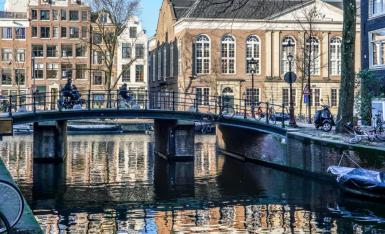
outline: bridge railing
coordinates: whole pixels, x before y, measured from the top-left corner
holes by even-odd
[[[237,99],[230,96],[210,96],[204,93],[185,93],[170,91],[161,91],[151,92],[143,90],[137,90],[133,89],[128,93],[129,99],[125,99],[120,95],[119,90],[93,90],[79,91],[80,99],[76,100],[72,100],[63,96],[62,92],[37,92],[33,94],[12,95],[0,97],[0,112],[7,112],[9,116],[19,112],[61,111],[65,111],[73,109],[85,111],[103,109],[114,109],[118,110],[131,109],[142,109],[206,113],[221,117],[234,118],[254,119],[269,124],[280,124],[284,128],[285,122],[289,117],[286,105],[266,102],[261,102],[254,98],[247,96],[243,98]]]

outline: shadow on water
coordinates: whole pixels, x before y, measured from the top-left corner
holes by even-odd
[[[0,145],[1,158],[17,181],[45,232],[50,233],[58,233],[62,231],[82,233],[103,231],[110,233],[129,231],[153,233],[186,232],[276,232],[281,233],[308,232],[357,233],[373,231],[384,233],[385,208],[382,204],[364,203],[359,200],[343,196],[335,185],[229,158],[217,153],[215,136],[197,136],[195,162],[167,162],[154,156],[153,151],[154,146],[152,137],[145,135],[126,135],[122,136],[97,136],[93,137],[69,136],[69,153],[65,164],[59,165],[32,163],[32,138],[6,138]]]

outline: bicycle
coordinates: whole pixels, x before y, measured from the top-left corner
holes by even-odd
[[[0,217],[3,219],[3,223],[0,227],[0,234],[10,230],[12,228],[18,223],[24,211],[24,200],[22,195],[19,189],[14,185],[8,181],[0,180],[0,213],[5,214],[4,217]]]
[[[366,139],[370,142],[374,142],[376,139],[376,134],[374,134],[374,131],[365,131],[361,129],[361,128],[357,126],[353,126],[353,124],[349,122],[350,123],[345,124],[344,126],[346,131],[352,135],[354,136],[346,142],[350,143],[348,144],[355,144],[359,143],[363,140]]]
[[[230,119],[232,119],[234,117],[235,113],[234,107],[231,105],[227,104],[222,106],[221,105],[220,115],[219,113],[219,118]]]
[[[6,218],[5,217],[1,212],[0,214],[0,233],[9,233],[11,229],[10,225]]]

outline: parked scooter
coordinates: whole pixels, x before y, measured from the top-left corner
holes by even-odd
[[[320,129],[325,132],[329,132],[333,129],[331,128],[336,125],[334,121],[333,115],[332,115],[330,111],[329,106],[325,105],[322,105],[322,108],[324,109],[316,111],[314,118],[314,124],[316,128],[317,129],[322,128]]]

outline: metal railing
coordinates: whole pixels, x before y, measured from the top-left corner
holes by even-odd
[[[267,102],[253,102],[250,98],[238,99],[226,96],[216,96],[198,95],[194,93],[183,93],[171,91],[160,91],[152,92],[140,90],[131,90],[129,94],[130,100],[125,99],[120,95],[119,90],[88,90],[79,92],[81,98],[75,101],[63,96],[62,92],[38,92],[34,94],[11,95],[0,97],[0,108],[1,112],[7,112],[11,118],[14,113],[21,112],[58,111],[64,111],[73,109],[85,111],[103,109],[114,109],[118,110],[131,109],[142,109],[172,111],[195,112],[209,114],[217,118],[221,117],[232,118],[254,119],[269,124],[279,124],[285,128],[285,121],[288,120],[288,111],[285,105],[279,105]]]

